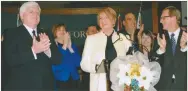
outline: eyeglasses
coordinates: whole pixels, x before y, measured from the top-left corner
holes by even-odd
[[[163,20],[168,17],[172,17],[170,16],[163,16],[159,19],[161,20],[162,19]]]

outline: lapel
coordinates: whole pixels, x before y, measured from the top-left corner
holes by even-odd
[[[170,37],[168,33],[168,31],[163,32],[165,33],[166,45],[166,51],[165,55],[167,55],[171,57],[173,56],[172,51],[172,45]]]
[[[178,55],[179,55],[180,51],[180,41],[182,34],[182,30],[180,30],[180,31],[176,45],[176,51],[173,57],[172,49],[172,45],[170,37],[167,31],[163,33],[165,33],[166,42],[167,42],[166,48],[165,59],[167,61],[164,61],[168,63],[166,64],[170,64],[171,62],[171,61],[176,60]],[[176,62],[177,61],[175,61],[175,62]]]
[[[33,41],[32,37],[25,27],[22,25],[18,27],[20,29],[17,31],[20,31],[20,36],[22,40],[23,41],[25,42],[23,43],[30,43],[28,44],[32,45],[32,41]]]
[[[167,45],[166,47],[167,53],[168,54],[172,57],[173,56],[172,51],[172,45],[170,37],[168,33],[169,32],[165,32],[166,39]],[[179,53],[180,49],[180,40],[182,35],[182,31],[181,29],[177,40],[176,47],[176,51],[174,55],[178,55],[176,54]]]
[[[181,38],[183,31],[184,30],[180,30],[179,34],[176,45],[176,50],[175,54],[176,56],[178,52],[179,54],[180,48],[181,50],[180,43]]]
[[[100,33],[99,31],[99,36],[97,36],[97,38],[96,42],[99,42],[97,43],[95,44],[101,44],[101,48],[103,49],[107,48],[106,47],[107,41],[107,36],[101,31]],[[102,47],[103,47],[104,48],[102,48]]]
[[[116,51],[117,55],[117,56],[123,53],[120,52],[120,50],[124,50],[125,49],[121,49],[125,47],[121,45],[123,45],[121,41],[120,43],[120,37],[121,39],[120,35],[116,34],[118,33],[114,31],[113,35],[112,36],[112,42]]]
[[[23,31],[21,31],[22,37],[23,37],[27,39],[28,40],[32,40],[32,37],[27,30],[22,24],[20,27],[19,25],[19,29]],[[43,29],[37,28],[37,35],[38,37],[40,33],[44,33]]]
[[[119,37],[116,31],[115,30],[112,36],[112,43],[113,43],[117,40],[118,40]]]

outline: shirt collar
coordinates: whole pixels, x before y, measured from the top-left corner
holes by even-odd
[[[34,35],[32,33],[34,29],[36,36],[37,34],[37,28],[35,28],[33,29],[28,26],[24,24],[23,24],[27,30],[30,34],[32,36]]]
[[[113,30],[113,32],[108,36],[103,32],[102,32],[105,36],[110,37],[112,37],[114,33],[115,30]]]
[[[174,33],[174,38],[177,40],[178,37],[180,32],[180,28],[179,28],[174,32],[168,32],[168,33],[171,39],[171,34]]]

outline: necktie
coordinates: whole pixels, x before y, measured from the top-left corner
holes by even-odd
[[[108,36],[107,38],[107,42],[106,46],[105,55],[106,59],[110,61],[108,62],[111,63],[111,61],[115,59],[117,56],[117,54],[114,46],[112,42],[112,36]]]
[[[172,48],[173,56],[175,54],[176,46],[176,42],[174,37],[175,35],[173,32],[171,35],[171,40]]]
[[[32,32],[33,34],[33,38],[34,36],[37,37],[34,29]]]
[[[40,40],[38,36],[37,37],[34,29],[32,32],[33,34],[33,38],[35,35],[36,40],[39,41]]]

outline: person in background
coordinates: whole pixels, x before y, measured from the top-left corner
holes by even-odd
[[[39,5],[35,2],[29,1],[31,2],[25,2],[20,8],[20,17],[23,23],[21,26],[7,30],[5,31],[4,35],[4,39],[2,48],[4,49],[4,54],[3,52],[4,59],[8,64],[11,70],[10,77],[4,89],[4,91],[29,91],[27,90],[36,91],[46,91],[53,90],[54,88],[54,76],[53,76],[51,68],[52,64],[56,64],[60,63],[60,53],[57,48],[54,41],[50,35],[50,34],[46,33],[36,26],[39,24],[40,20],[40,16],[41,10]]]
[[[163,63],[161,76],[157,87],[157,90],[162,91],[162,90],[174,91],[174,90],[179,91],[187,91],[187,34],[185,31],[181,30],[179,25],[180,23],[181,17],[180,12],[176,7],[172,6],[169,6],[164,9],[163,10],[161,15],[160,22],[163,26],[164,34],[162,34],[162,38],[158,36],[157,35],[158,44],[159,46],[157,51],[155,52],[159,55],[164,55],[164,59]]]
[[[153,35],[149,30],[145,30],[144,32],[143,30],[142,36],[141,34],[140,38],[138,38],[141,45],[140,47],[140,51],[145,55],[149,57],[148,58],[150,57],[150,52],[152,52],[154,44],[154,40]]]
[[[88,89],[87,87],[89,87],[89,73],[85,72],[81,70],[80,69],[80,73],[81,75],[79,76],[83,76],[80,78],[84,78],[82,80],[82,87]],[[95,34],[99,32],[97,28],[97,26],[93,25],[91,25],[87,27],[86,30],[86,37],[90,35],[91,35]],[[84,47],[84,44],[82,44],[79,48],[80,55],[82,55]]]
[[[86,30],[86,34],[85,32],[86,36],[86,37],[90,35],[91,35],[95,34],[99,32],[97,28],[97,26],[93,25],[91,25],[87,27]],[[84,44],[79,47],[79,51],[80,55],[82,55],[84,46]]]
[[[124,18],[123,23],[124,29],[120,30],[119,32],[125,35],[125,36],[128,35],[132,41],[134,41],[138,42],[137,38],[136,29],[136,19],[134,14],[130,12],[128,13],[126,13]]]
[[[88,36],[89,35],[96,34],[98,31],[97,27],[93,25],[92,25],[88,27],[86,31],[86,35]]]
[[[80,55],[79,55],[77,47],[72,43],[71,38],[68,32],[67,32],[65,24],[56,24],[55,26],[54,24],[52,31],[55,38],[56,43],[58,48],[61,53],[61,63],[58,65],[52,65],[52,69],[55,76],[55,80],[57,81],[57,88],[60,89],[65,89],[63,90],[70,89],[76,89],[78,85],[79,80],[79,76],[78,69],[80,67],[80,63],[81,59]]]
[[[138,36],[140,32],[141,30],[142,32],[141,28],[142,30],[144,26],[144,24],[142,24],[140,30],[137,30],[136,25],[136,20],[135,16],[132,12],[128,12],[127,14],[126,12],[123,22],[124,29],[120,30],[119,33],[121,33],[125,35],[125,36],[129,36],[129,38],[132,42],[133,47],[134,45],[134,50],[139,50],[139,43],[137,35]]]
[[[149,61],[156,61],[160,63],[161,64],[160,62],[162,62],[159,60],[163,59],[161,55],[160,57],[156,55],[155,54],[156,50],[155,52],[155,46],[154,48],[156,41],[156,40],[153,34],[150,30],[146,30],[142,31],[142,30],[138,32],[141,34],[138,34],[139,48],[140,52],[141,52],[146,56],[148,57]]]
[[[109,91],[111,86],[109,81],[108,80],[109,74],[108,72],[104,73],[97,73],[97,72],[99,65],[103,62],[103,58],[104,59],[108,60],[107,64],[110,65],[111,62],[118,56],[122,56],[126,55],[126,51],[128,50],[131,45],[131,43],[123,34],[115,32],[114,28],[116,21],[116,13],[112,8],[108,7],[103,9],[98,13],[97,17],[98,25],[99,25],[101,29],[100,32],[97,33],[92,35],[87,36],[85,43],[85,44],[82,57],[81,66],[82,70],[86,72],[90,73],[90,90],[88,91]],[[112,89],[114,89],[113,86]]]

